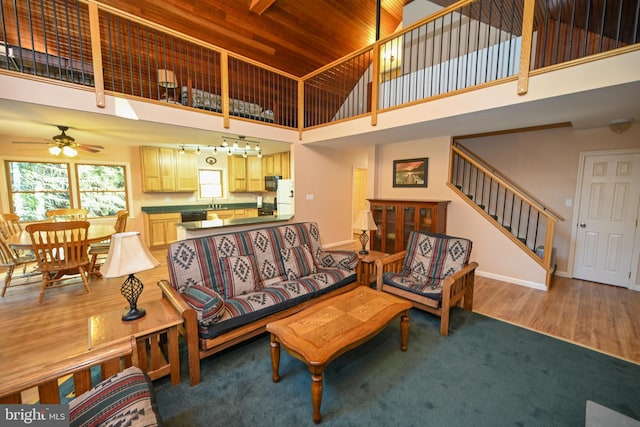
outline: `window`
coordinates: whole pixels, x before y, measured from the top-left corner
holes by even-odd
[[[46,211],[59,208],[69,208],[71,197],[69,182],[69,164],[59,163],[14,162],[10,161],[6,163],[9,177],[9,184],[10,201],[13,212],[19,215],[22,221],[29,221],[42,220],[46,218]]]
[[[19,215],[22,221],[34,221],[46,219],[46,212],[51,209],[74,207],[86,208],[89,212],[89,217],[114,216],[119,209],[127,209],[128,196],[126,192],[125,167],[116,165],[97,165],[77,164],[74,172],[76,177],[75,183],[71,178],[70,164],[64,163],[28,162],[7,161],[5,165],[8,172],[8,180],[10,204],[13,212]],[[79,200],[77,204],[72,203],[73,197],[77,192]]]
[[[118,210],[127,210],[127,198],[125,180],[125,166],[97,165],[76,164],[78,185],[80,200],[80,207],[87,209],[90,217],[115,216]]]
[[[199,195],[200,199],[208,199],[219,198],[223,196],[222,175],[222,170],[199,170]]]

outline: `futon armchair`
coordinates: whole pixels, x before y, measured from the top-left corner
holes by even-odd
[[[376,286],[378,290],[394,294],[412,302],[414,307],[437,315],[441,317],[440,333],[446,337],[448,333],[450,308],[460,304],[464,310],[472,310],[475,268],[479,265],[475,262],[468,263],[473,243],[467,239],[431,233],[412,231],[408,239],[407,250],[376,260]]]

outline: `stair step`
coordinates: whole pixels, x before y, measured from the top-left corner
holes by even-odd
[[[475,199],[474,198],[474,196],[470,194],[466,194],[467,197],[471,200]]]
[[[517,239],[522,242],[522,243],[526,245],[527,241],[526,238],[518,237]]]
[[[511,226],[503,225],[503,226],[507,231],[511,232],[512,230]]]
[[[478,205],[482,210],[486,210],[486,206],[482,204],[478,204]]]
[[[494,220],[498,221],[498,216],[494,214],[490,214],[490,215]]]

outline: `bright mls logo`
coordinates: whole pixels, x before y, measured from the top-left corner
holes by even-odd
[[[0,405],[0,427],[27,426],[52,427],[69,427],[68,405],[64,404],[58,405],[22,405],[16,404],[14,405]]]

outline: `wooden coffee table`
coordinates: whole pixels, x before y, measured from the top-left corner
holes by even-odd
[[[266,328],[271,334],[271,357],[274,383],[279,381],[280,343],[290,355],[306,363],[311,373],[311,390],[313,409],[313,421],[318,424],[321,419],[320,411],[323,386],[323,374],[328,363],[348,351],[369,340],[387,326],[394,318],[401,317],[401,349],[406,352],[409,326],[409,309],[413,306],[410,302],[365,286],[361,286],[354,290],[322,302],[289,317],[267,324]]]

